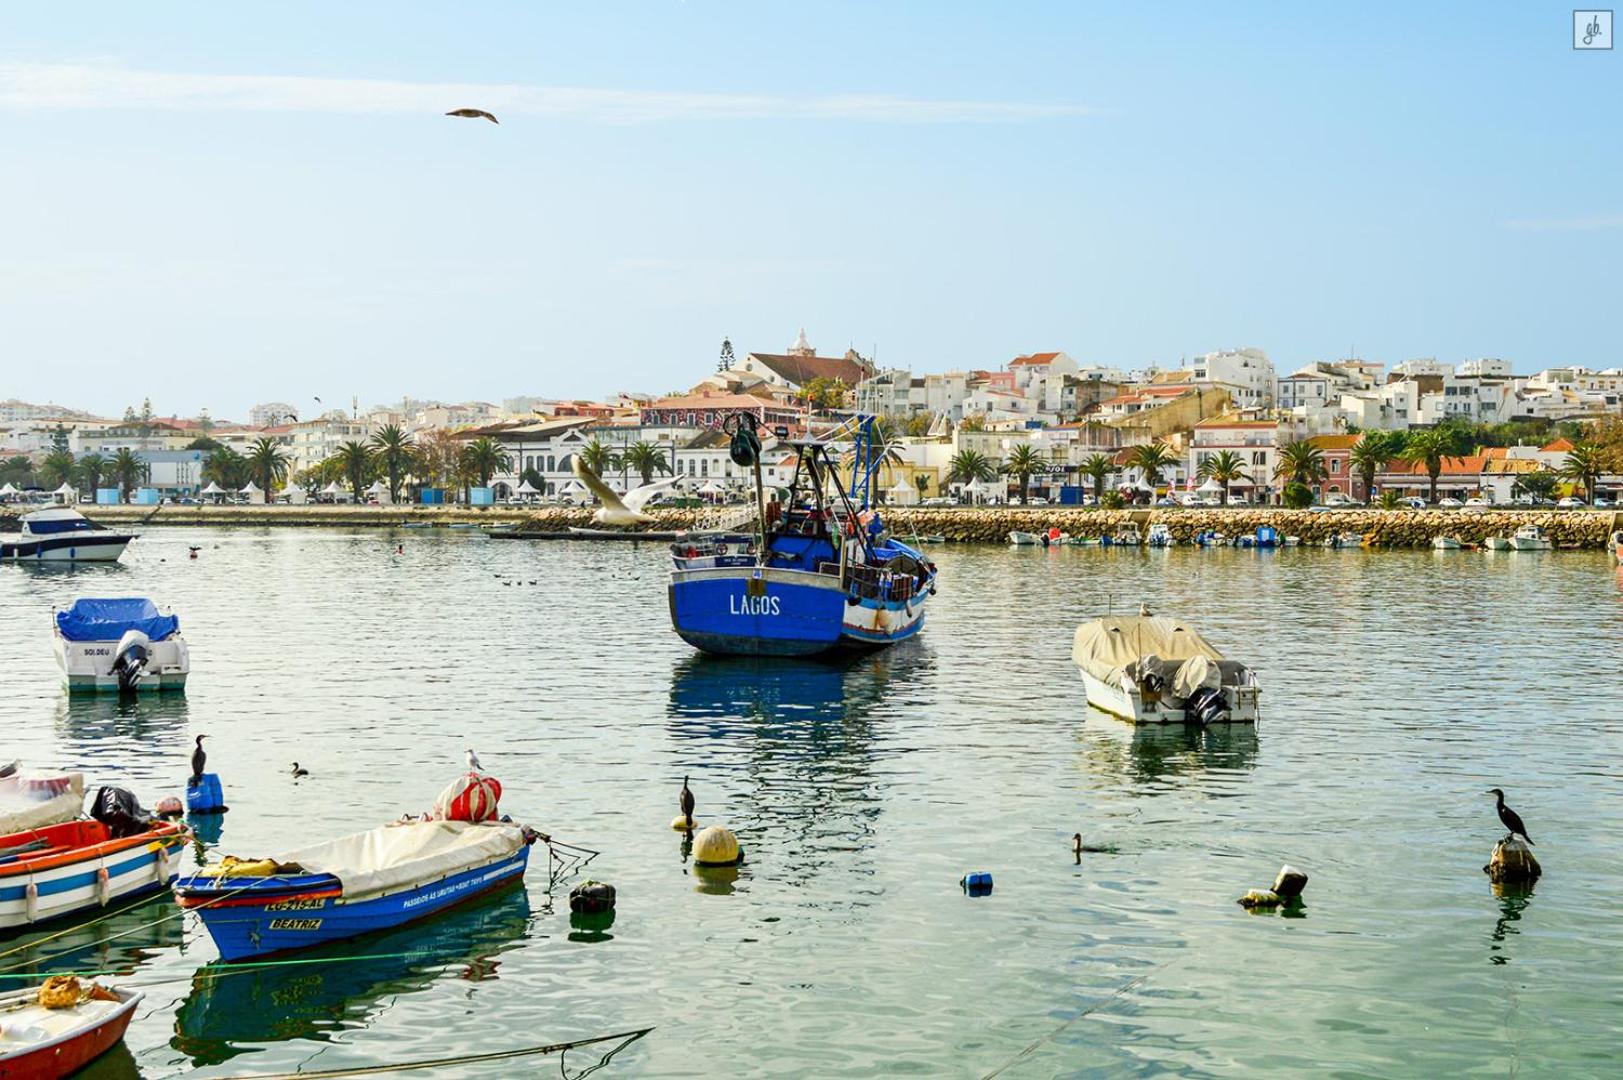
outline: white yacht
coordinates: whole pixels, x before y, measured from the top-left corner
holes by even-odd
[[[1528,524],[1517,529],[1510,541],[1512,549],[1516,551],[1546,551],[1551,550],[1553,546],[1540,527],[1536,525]]]
[[[189,673],[189,648],[180,633],[178,616],[161,613],[151,600],[143,598],[78,599],[68,610],[54,612],[52,641],[69,692],[94,691],[183,690]]]
[[[1073,641],[1073,659],[1081,673],[1089,705],[1135,723],[1199,723],[1230,722],[1253,723],[1257,720],[1260,689],[1253,671],[1239,662],[1227,660],[1195,630],[1172,618],[1152,616],[1143,608],[1138,616],[1097,618],[1078,627]]]
[[[111,531],[97,526],[71,507],[53,507],[22,515],[20,535],[0,541],[0,560],[55,561],[116,561],[135,535]]]

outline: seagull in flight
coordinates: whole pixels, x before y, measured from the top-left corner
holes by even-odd
[[[573,472],[597,498],[602,505],[593,515],[593,521],[598,524],[616,527],[651,523],[657,519],[643,512],[643,508],[656,496],[671,490],[680,482],[680,477],[671,477],[640,486],[622,496],[611,488],[576,455],[572,460]]]
[[[470,770],[481,773],[483,772],[482,766],[478,758],[473,749],[469,748],[466,752],[466,758],[467,764]]]
[[[488,111],[474,108],[459,108],[448,112],[443,115],[454,117],[474,119],[479,118],[485,119],[494,124],[499,124],[497,118]]]

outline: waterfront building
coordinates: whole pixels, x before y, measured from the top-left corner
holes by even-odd
[[[1321,502],[1330,501],[1330,496],[1339,495],[1360,503],[1369,501],[1369,493],[1364,487],[1361,477],[1353,471],[1350,461],[1351,451],[1363,435],[1341,433],[1312,436],[1306,440],[1321,451],[1325,472],[1324,478],[1312,486],[1316,497]]]
[[[1188,453],[1188,476],[1195,476],[1206,459],[1226,449],[1239,455],[1248,470],[1248,478],[1230,485],[1230,490],[1261,501],[1268,501],[1281,485],[1275,479],[1279,448],[1295,438],[1297,430],[1293,424],[1273,419],[1256,418],[1254,414],[1241,413],[1202,421],[1194,425]]]
[[[297,420],[298,416],[296,408],[286,402],[274,401],[257,404],[251,407],[248,414],[248,424],[253,427],[264,428],[279,425]]]

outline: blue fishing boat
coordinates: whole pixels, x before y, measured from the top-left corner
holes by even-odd
[[[827,439],[784,440],[798,452],[795,470],[783,499],[767,500],[762,479],[759,435],[752,416],[738,413],[726,423],[733,462],[753,470],[757,501],[755,530],[697,534],[674,542],[668,601],[674,630],[690,645],[713,654],[796,656],[882,647],[913,636],[923,627],[927,599],[936,592],[937,567],[917,549],[891,536],[870,500],[883,455],[875,447],[873,418],[857,418]]]
[[[401,926],[431,916],[521,879],[536,833],[509,821],[479,822],[434,820],[401,822],[253,862],[230,860],[175,882],[175,893],[182,907],[197,911],[224,960],[234,961],[307,948]]]

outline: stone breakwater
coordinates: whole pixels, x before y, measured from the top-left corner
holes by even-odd
[[[954,542],[1006,543],[1010,530],[1040,532],[1055,527],[1074,536],[1097,538],[1135,524],[1143,533],[1153,523],[1164,523],[1179,543],[1190,543],[1198,533],[1212,529],[1233,537],[1267,525],[1310,544],[1340,533],[1363,533],[1378,547],[1426,547],[1439,535],[1451,536],[1463,543],[1478,544],[1490,536],[1509,536],[1523,524],[1539,525],[1558,547],[1603,548],[1613,530],[1623,529],[1623,513],[1590,511],[1344,510],[1321,513],[1275,509],[1164,509],[1112,510],[1014,507],[969,509],[887,508],[882,514],[898,537],[939,536]],[[444,526],[454,524],[513,525],[527,532],[560,533],[575,527],[592,527],[592,508],[506,508],[303,506],[91,507],[82,507],[94,521],[112,527],[139,529],[156,526],[212,526],[397,527],[405,522]],[[716,510],[654,510],[650,532],[711,527],[738,518],[739,507]],[[17,524],[0,510],[0,531],[15,531]]]
[[[1179,543],[1189,543],[1201,532],[1212,530],[1231,536],[1254,533],[1259,526],[1273,526],[1281,536],[1296,536],[1308,544],[1342,533],[1364,534],[1374,546],[1425,547],[1439,534],[1477,545],[1490,536],[1509,536],[1526,523],[1540,526],[1556,546],[1603,548],[1613,529],[1623,528],[1623,514],[1589,512],[1424,510],[1420,511],[1344,510],[1319,513],[1278,509],[1205,509],[1097,510],[1019,507],[971,510],[906,508],[885,511],[885,518],[897,535],[941,536],[955,542],[1006,543],[1010,531],[1045,532],[1053,526],[1073,536],[1096,538],[1117,533],[1128,525],[1136,525],[1142,534],[1152,524],[1163,523]]]

